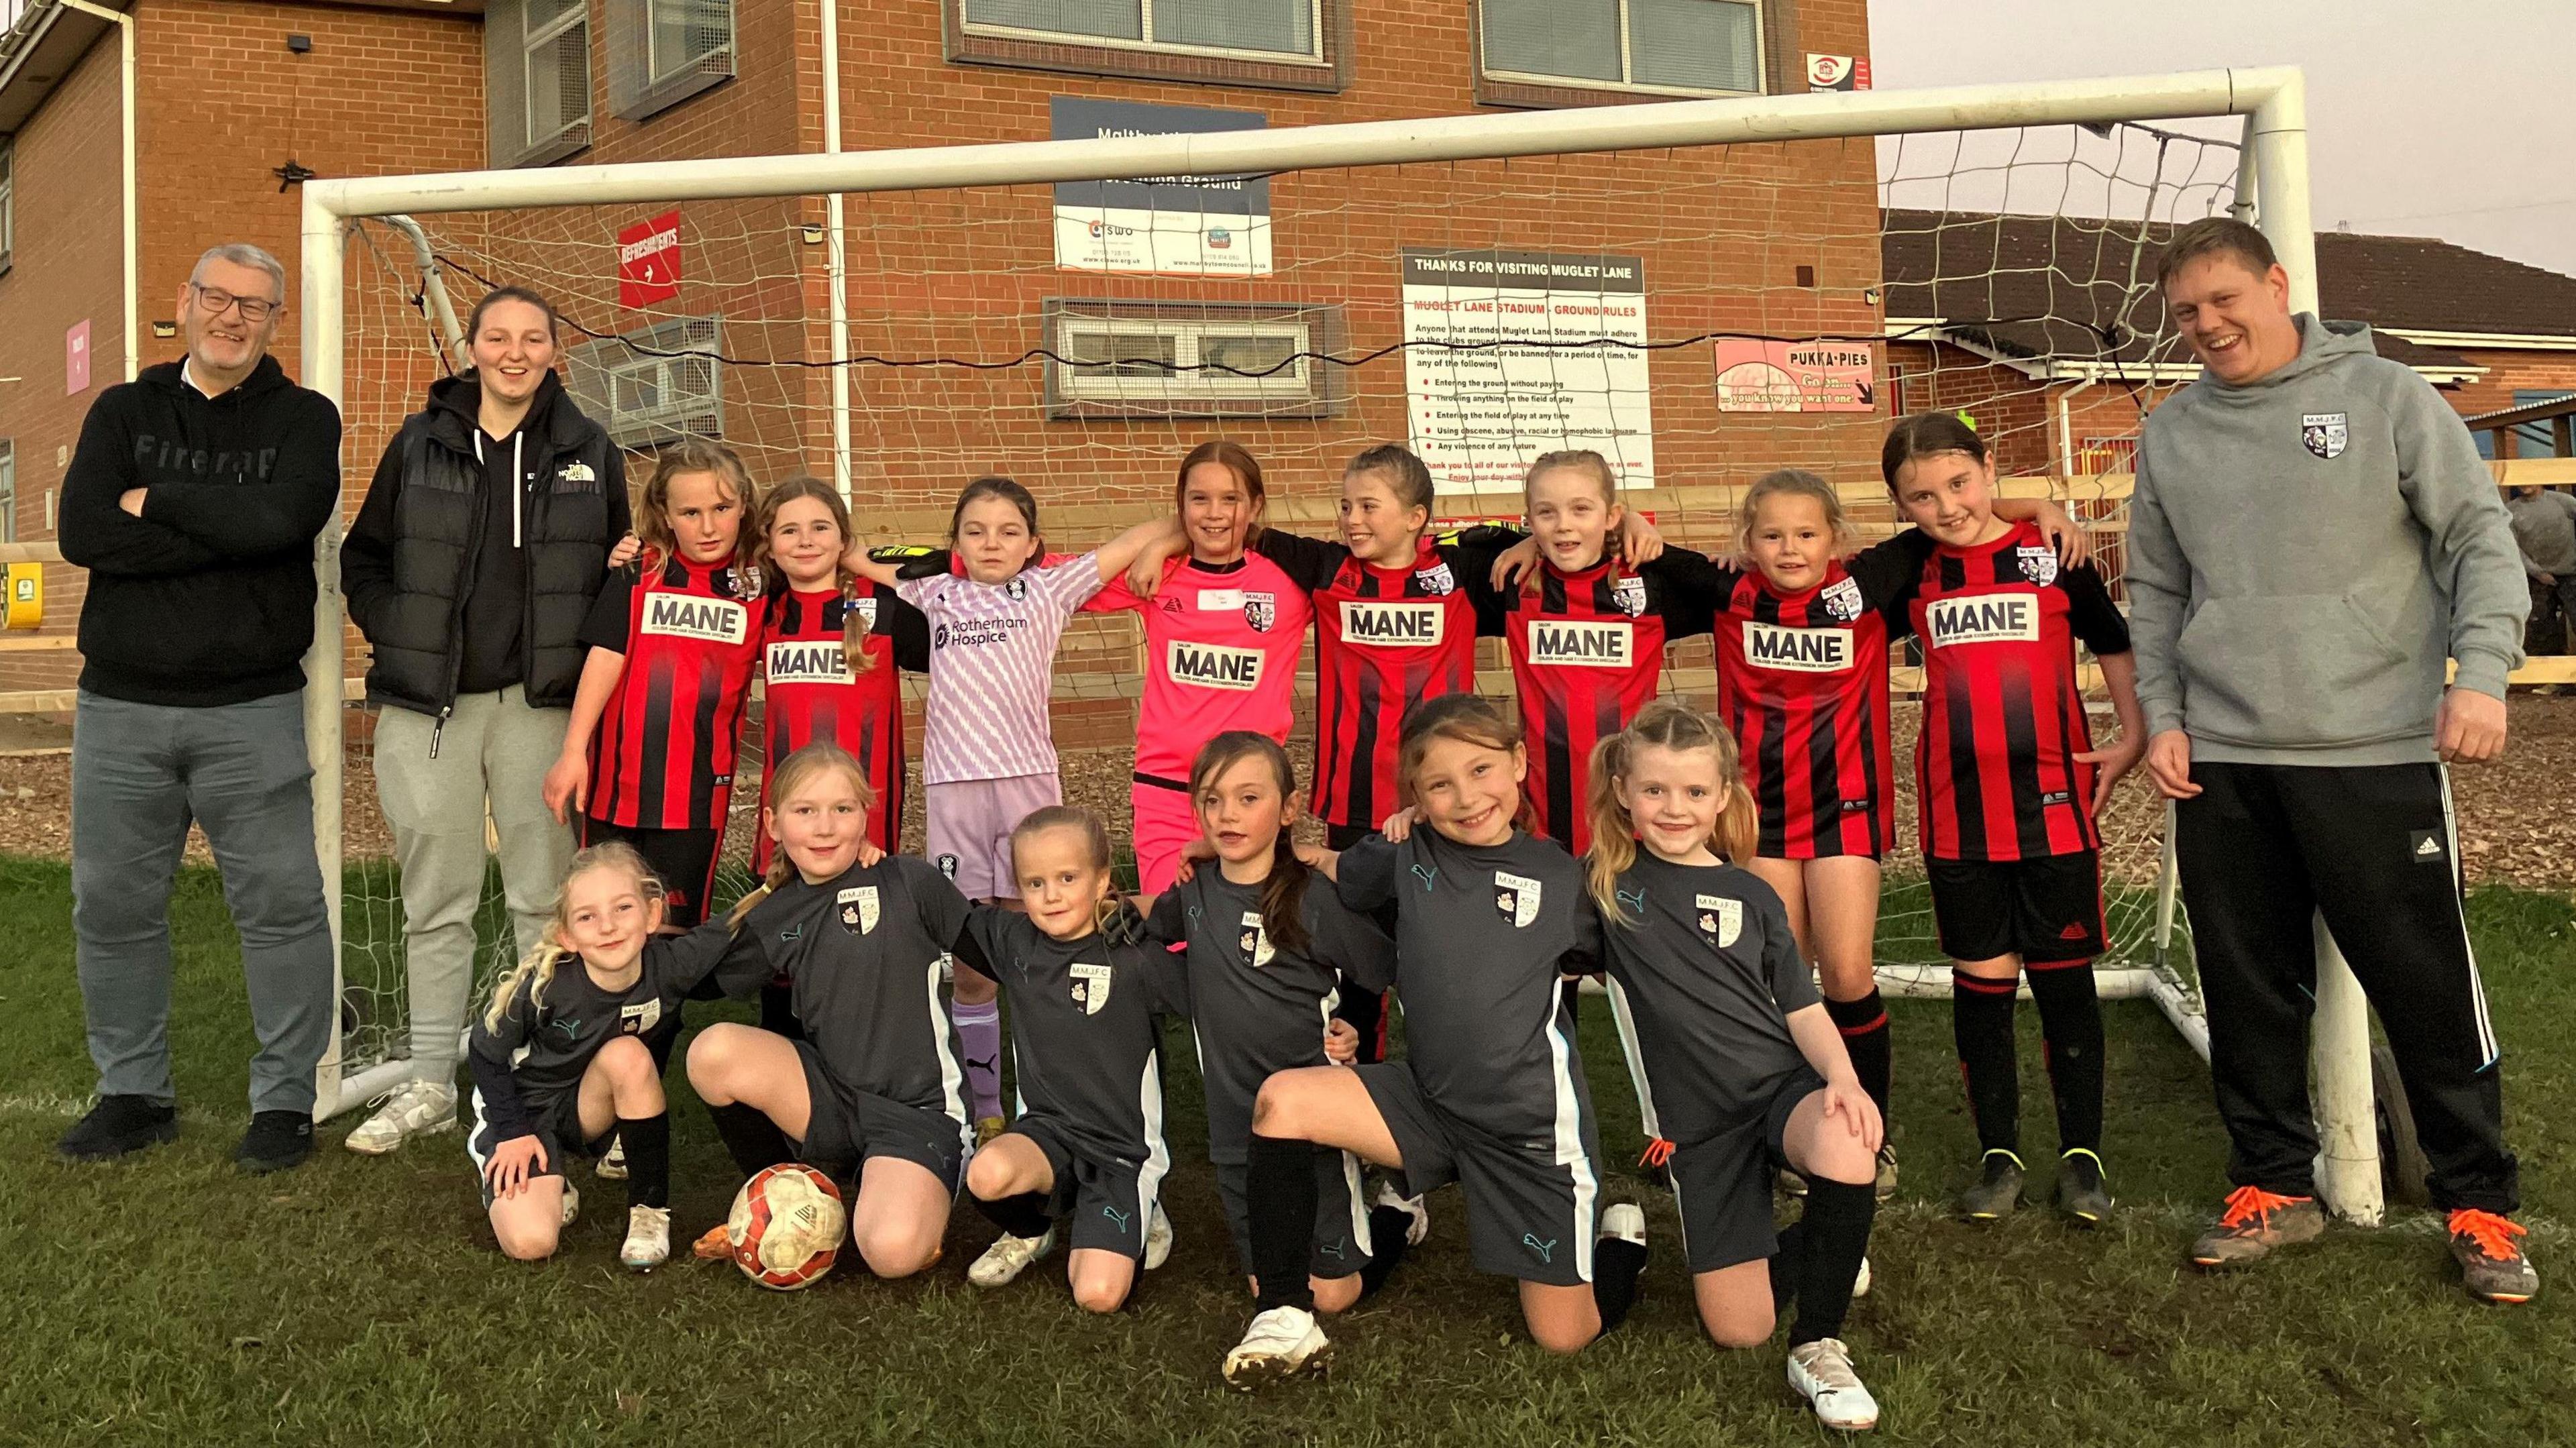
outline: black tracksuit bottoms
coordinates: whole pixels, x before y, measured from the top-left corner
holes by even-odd
[[[2217,1105],[2231,1138],[2230,1180],[2289,1195],[2312,1195],[2317,1143],[2308,1090],[2308,1053],[2315,971],[2312,919],[2320,912],[2387,1032],[2429,1168],[2428,1183],[2435,1207],[2510,1212],[2517,1206],[2517,1162],[2503,1141],[2499,1052],[2466,929],[2456,835],[2446,775],[2437,764],[2324,767],[2201,762],[2192,771],[2204,793],[2177,805],[2177,845],[2181,892],[2189,914],[2209,1026]]]

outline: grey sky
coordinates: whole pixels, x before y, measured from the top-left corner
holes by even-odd
[[[2569,72],[2576,45],[2576,2],[2546,0],[2161,0],[2149,6],[2088,0],[1870,0],[1873,85],[1879,89],[2066,78],[2285,63],[2302,65],[2308,78],[2314,216],[2320,231],[2347,220],[2357,232],[2433,236],[2576,275],[2576,85]],[[1943,143],[1909,139],[1902,159],[1905,176],[1962,173],[1949,187],[1953,206],[1993,206],[1999,175],[2010,175],[2009,207],[2136,214],[2148,193],[2138,184],[2111,186],[2090,173],[2114,169],[2134,183],[2152,175],[2152,153],[2131,136],[2123,148],[2085,138],[2076,142],[2083,165],[2065,165],[2069,136],[1973,136],[1953,158]],[[2232,172],[2232,156],[2184,145],[2168,149],[2158,214],[2202,215],[2224,196],[2208,184],[2176,196],[2172,188],[2195,169],[2204,184]],[[1891,200],[1900,205],[1933,204],[1942,187],[1918,179],[1899,186]],[[2235,139],[2236,126],[2189,128]],[[1882,175],[1889,174],[1896,148],[1882,144]],[[1978,170],[2014,157],[2010,171]]]

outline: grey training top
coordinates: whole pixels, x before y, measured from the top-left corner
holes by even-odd
[[[1070,941],[1056,941],[1020,912],[979,905],[967,927],[1007,996],[1021,1117],[1047,1119],[1094,1158],[1139,1166],[1166,1156],[1153,1014],[1158,1010],[1186,1013],[1187,997],[1177,958],[1133,946],[1114,946],[1096,931]]]
[[[1263,1081],[1275,1071],[1326,1064],[1321,1042],[1344,977],[1371,991],[1387,989],[1394,970],[1394,943],[1376,924],[1342,903],[1331,881],[1315,876],[1303,892],[1298,915],[1309,940],[1304,951],[1291,951],[1268,938],[1261,910],[1262,884],[1235,884],[1212,861],[1158,897],[1146,927],[1149,937],[1161,946],[1182,945],[1187,1012],[1194,1024],[1205,1087],[1210,1161],[1238,1165],[1247,1159],[1254,1099]]]
[[[720,921],[683,936],[653,938],[642,948],[638,978],[621,992],[601,989],[577,955],[561,960],[541,993],[532,974],[517,983],[495,1029],[482,1012],[473,1016],[466,1052],[472,1076],[499,1141],[531,1134],[566,1092],[574,1091],[602,1046],[619,1034],[648,1038],[677,1023],[680,1002],[716,968],[727,944]]]
[[[2576,574],[2576,496],[2545,490],[2527,497],[2517,493],[2506,501],[2513,533],[2527,572],[2549,574],[2561,582]]]
[[[1396,989],[1405,1011],[1407,1058],[1422,1092],[1444,1111],[1524,1149],[1579,1155],[1592,1108],[1574,1031],[1560,992],[1561,975],[1595,970],[1599,922],[1583,905],[1579,864],[1557,844],[1516,830],[1506,842],[1488,849],[1461,845],[1420,825],[1400,845],[1373,834],[1341,854],[1337,869],[1342,902],[1364,912],[1392,903],[1398,912]]]
[[[1615,885],[1622,918],[1602,925],[1604,963],[1633,1025],[1645,1083],[1642,1105],[1649,1132],[1686,1147],[1762,1115],[1782,1082],[1807,1064],[1785,1017],[1820,1000],[1776,892],[1749,872],[1733,865],[1681,866],[1642,851]]]

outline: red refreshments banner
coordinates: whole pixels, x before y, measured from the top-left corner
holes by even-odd
[[[635,309],[677,297],[681,286],[680,212],[675,210],[625,228],[619,232],[619,295],[621,307]]]

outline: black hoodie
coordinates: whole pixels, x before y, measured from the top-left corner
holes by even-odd
[[[130,702],[183,707],[219,706],[294,692],[303,687],[301,660],[313,637],[316,591],[314,541],[339,503],[340,417],[330,399],[292,383],[273,358],[263,357],[244,382],[210,399],[188,384],[178,361],[146,368],[136,381],[107,388],[91,407],[61,494],[58,541],[66,560],[91,571],[79,623],[83,691]],[[145,489],[140,518],[119,508],[123,494]]]
[[[490,692],[518,684],[534,707],[566,706],[571,700],[587,650],[578,643],[578,629],[605,577],[605,556],[630,523],[622,455],[548,373],[515,433],[496,441],[480,431],[480,379],[470,372],[431,384],[428,406],[408,419],[383,456],[344,547],[342,563],[350,614],[374,648],[367,693],[374,702],[441,716],[460,693]]]

